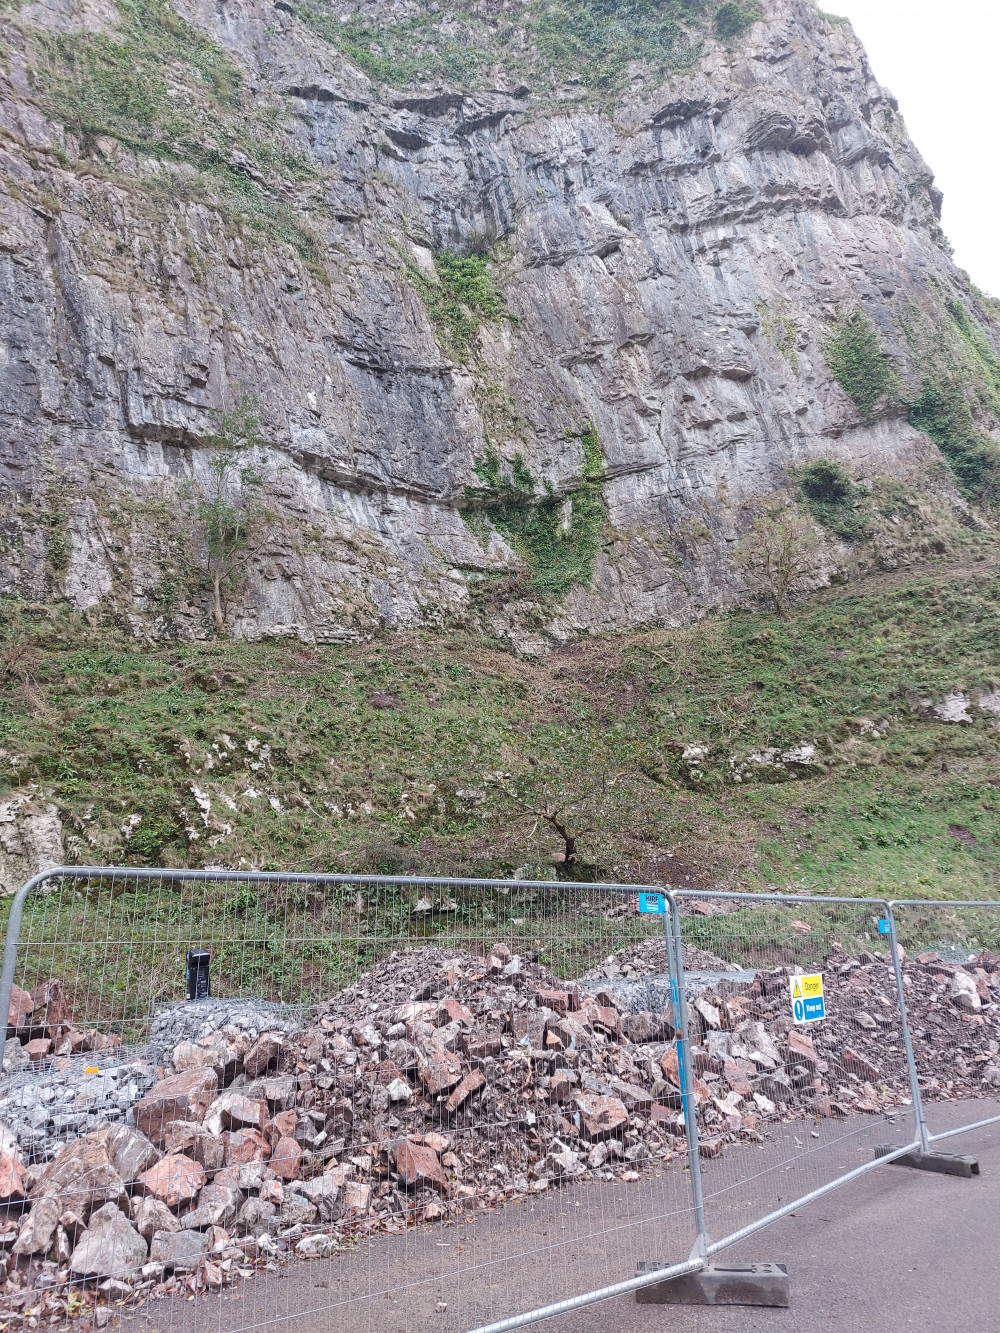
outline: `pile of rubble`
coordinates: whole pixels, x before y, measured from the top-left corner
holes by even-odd
[[[112,1037],[76,1030],[54,981],[33,995],[14,993],[0,1109],[0,1313],[56,1319],[92,1303],[98,1325],[108,1302],[222,1287],[283,1255],[327,1256],[359,1235],[454,1217],[584,1177],[629,1180],[686,1152],[671,1004],[637,1011],[611,993],[612,978],[567,983],[498,944],[488,957],[427,948],[393,954],[301,1023],[299,1014],[258,1005],[203,1001],[174,1008],[153,1022],[157,1063],[129,1056]],[[836,949],[824,962],[828,1019],[807,1033],[792,1022],[787,970],[739,971],[708,955],[684,959],[702,978],[690,1002],[694,1088],[703,1155],[716,1157],[729,1142],[760,1141],[775,1120],[888,1111],[909,1097],[894,976],[887,958],[868,953],[853,958]],[[986,954],[963,966],[923,953],[904,969],[912,1025],[929,1095],[973,1095],[1000,1086],[1000,958]],[[646,957],[613,960],[639,977]]]

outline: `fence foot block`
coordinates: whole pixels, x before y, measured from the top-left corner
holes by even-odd
[[[912,1151],[894,1159],[889,1165],[905,1166],[915,1169],[968,1178],[980,1174],[978,1159],[970,1155],[957,1155],[940,1152],[928,1152]],[[876,1158],[892,1151],[892,1146],[876,1148],[875,1153]]]
[[[790,1303],[788,1275],[784,1265],[771,1263],[710,1264],[701,1270],[639,1288],[636,1292],[637,1303],[700,1305],[736,1305],[788,1307]],[[638,1264],[638,1273],[643,1274],[666,1266],[652,1261]]]

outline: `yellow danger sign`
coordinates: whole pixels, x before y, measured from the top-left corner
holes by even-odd
[[[825,1018],[825,1004],[822,974],[796,975],[789,978],[793,1016],[797,1023],[810,1022]]]
[[[806,975],[792,977],[792,992],[793,998],[809,998],[823,995],[823,983],[822,974]]]

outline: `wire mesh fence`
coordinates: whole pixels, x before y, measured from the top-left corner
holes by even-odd
[[[888,908],[876,901],[782,897],[721,899],[709,895],[677,893],[683,941],[723,960],[731,972],[687,970],[690,1060],[695,1073],[706,1224],[710,1237],[725,1237],[874,1159],[878,1147],[915,1141],[915,1125],[897,979],[885,926]]]
[[[915,1063],[926,1125],[931,1136],[944,1130],[951,1120],[941,1114],[944,1104],[958,1099],[992,1099],[1000,1093],[1000,942],[1000,903],[900,902],[892,905],[897,938],[906,955],[905,978]],[[969,1122],[982,1118],[973,1104],[969,1110]]]
[[[5,959],[12,1025],[0,1111],[32,1176],[31,1207],[14,1244],[12,1274],[49,1264],[49,1305],[64,1315],[76,1300],[124,1300],[134,1324],[185,1327],[193,1319],[235,1329],[332,1318],[339,1328],[469,1329],[635,1278],[636,1255],[653,1240],[656,1259],[685,1261],[693,1232],[682,1123],[650,1114],[674,1034],[666,975],[641,983],[643,997],[624,1003],[617,958],[661,946],[664,918],[638,914],[634,887],[345,877],[76,870],[51,877],[26,898]],[[107,1200],[77,1159],[88,1152],[124,1191]],[[207,974],[210,995],[186,999],[194,954]]]
[[[872,1166],[880,1148],[920,1143],[921,1098],[985,1095],[996,1069],[999,904],[960,907],[803,897],[680,893],[618,885],[78,868],[44,876],[10,905],[0,999],[10,1012],[0,1094],[1,1322],[122,1321],[144,1330],[364,1329],[498,1332],[635,1285],[641,1260],[689,1269],[803,1199]]]

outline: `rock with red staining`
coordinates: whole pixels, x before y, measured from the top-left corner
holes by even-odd
[[[448,1098],[445,1108],[447,1113],[451,1114],[460,1108],[467,1099],[486,1084],[486,1077],[478,1070],[473,1070],[464,1077]]]
[[[158,1199],[172,1210],[195,1199],[207,1180],[206,1172],[200,1164],[183,1155],[169,1155],[138,1177],[135,1183],[143,1193]]]
[[[433,1148],[416,1144],[408,1140],[401,1140],[392,1146],[390,1154],[401,1184],[406,1188],[429,1185],[443,1193],[448,1193],[448,1184],[447,1177]]]
[[[277,1140],[270,1158],[269,1165],[283,1180],[297,1180],[301,1175],[303,1153],[302,1148],[293,1137],[282,1137]]]
[[[135,1107],[135,1126],[154,1143],[161,1147],[164,1127],[168,1122],[182,1120],[202,1122],[209,1106],[217,1097],[218,1079],[214,1069],[204,1067],[189,1069],[157,1082],[150,1091]]]
[[[581,1136],[593,1143],[621,1134],[628,1125],[629,1115],[622,1101],[616,1097],[607,1097],[594,1094],[577,1093],[574,1099],[574,1104],[581,1117]]]
[[[266,1162],[270,1155],[269,1145],[263,1135],[258,1131],[244,1128],[233,1132],[225,1136],[225,1162],[226,1166],[241,1165],[252,1162]]]

